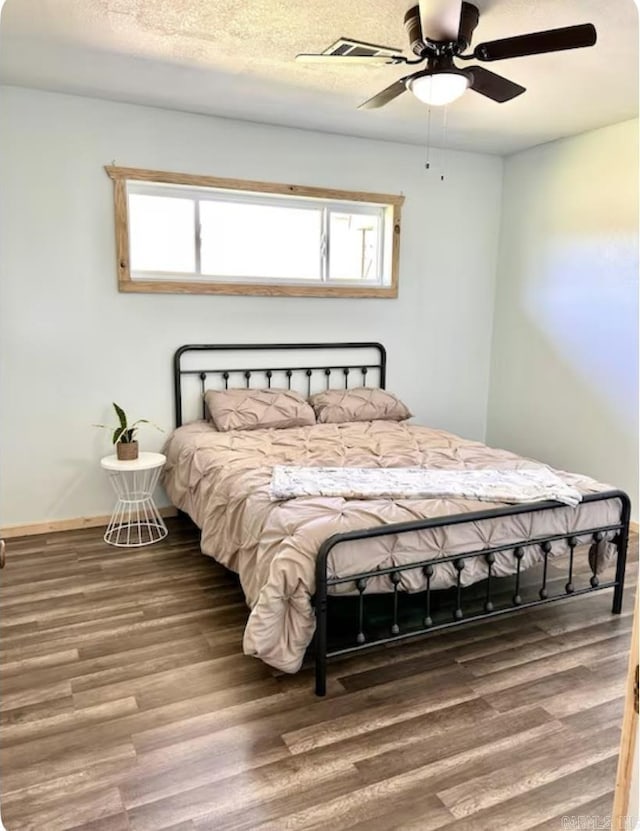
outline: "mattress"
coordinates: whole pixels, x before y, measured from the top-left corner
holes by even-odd
[[[426,467],[434,469],[520,469],[532,466],[532,461],[438,429],[387,421],[316,425],[298,428],[219,432],[204,420],[179,427],[167,440],[163,484],[174,505],[189,514],[201,530],[201,550],[238,574],[250,611],[243,639],[244,651],[285,672],[297,672],[316,628],[312,600],[315,589],[315,559],[321,543],[333,534],[385,524],[498,508],[502,504],[470,499],[350,499],[339,497],[306,497],[273,502],[270,497],[271,469],[276,465],[380,467]],[[550,510],[343,543],[333,548],[328,561],[329,575],[337,577],[521,541],[536,536],[570,533],[576,530],[614,524],[620,519],[621,505],[617,498]],[[612,489],[583,475],[554,471],[583,494]],[[435,568],[430,587],[438,590],[454,585],[458,576],[452,563],[443,563]],[[486,565],[478,558],[470,558],[462,574],[463,586],[486,578]],[[400,589],[411,592],[425,590],[425,578],[420,569],[401,572]],[[497,555],[492,573],[498,577],[514,573],[514,558],[507,552]],[[389,576],[370,578],[366,592],[383,592],[393,590]],[[527,568],[541,557],[539,546],[528,546],[521,566]],[[352,582],[333,587],[334,593],[355,592]],[[557,542],[552,549],[555,556],[566,553],[566,542]],[[602,558],[607,554],[606,542],[599,551]]]

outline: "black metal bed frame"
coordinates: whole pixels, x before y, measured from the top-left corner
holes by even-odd
[[[515,542],[448,556],[434,558],[338,577],[329,576],[329,554],[341,543],[407,533],[516,515],[531,514],[546,510],[575,510],[556,501],[537,502],[360,529],[331,536],[320,547],[316,562],[316,592],[313,600],[316,614],[316,632],[314,642],[316,695],[325,696],[328,659],[479,621],[573,597],[613,588],[612,614],[621,613],[631,506],[629,496],[619,489],[584,495],[584,503],[617,499],[621,508],[619,521],[591,528],[574,528],[569,532],[524,538]],[[300,374],[309,394],[314,373],[323,373],[325,388],[331,388],[334,372],[339,374],[341,387],[348,388],[350,379],[359,373],[359,385],[366,385],[371,372],[377,373],[376,385],[384,388],[386,384],[386,349],[378,342],[346,342],[340,343],[210,344],[184,345],[174,354],[174,396],[176,427],[183,423],[183,377],[189,375],[199,377],[201,393],[205,392],[208,375],[218,375],[226,388],[239,376],[248,389],[257,375],[270,388],[274,375],[282,374],[289,389],[293,379]],[[222,369],[182,368],[182,356],[189,352],[244,352],[249,351],[300,352],[326,350],[361,350],[377,351],[378,358],[375,362],[310,365],[296,366],[285,362],[281,367]],[[329,588],[350,583],[357,592],[357,632],[354,644],[330,650],[328,642]],[[597,573],[598,556],[590,557],[591,575],[588,587],[576,589],[573,580],[575,550],[587,537],[596,547],[606,540],[615,546],[617,552],[615,579],[601,582]],[[388,575],[393,587],[390,593],[390,612],[386,635],[372,639],[366,636],[364,600],[368,580]],[[426,580],[422,625],[401,631],[398,600],[401,576],[404,572],[420,570]],[[451,562],[456,570],[455,603],[450,620],[434,622],[432,615],[432,595],[431,582],[435,566]],[[462,573],[469,558],[480,558],[486,565],[486,587],[482,611],[465,616],[462,598]],[[511,551],[515,561],[514,588],[509,603],[496,608],[492,591],[493,567],[496,555]],[[539,548],[542,565],[542,579],[537,599],[524,601],[520,592],[521,565],[526,549]],[[564,542],[569,550],[568,577],[562,592],[548,594],[548,561],[553,552],[553,543]],[[205,418],[204,401],[201,413]]]
[[[266,344],[195,344],[182,346],[175,351],[173,362],[174,409],[176,428],[183,424],[183,402],[182,377],[190,375],[198,376],[202,395],[201,416],[206,419],[206,407],[203,399],[208,375],[219,376],[224,383],[224,387],[228,389],[229,383],[239,376],[244,386],[250,389],[252,378],[257,375],[264,379],[263,383],[270,389],[273,376],[279,373],[284,374],[286,386],[291,390],[293,378],[297,375],[303,375],[310,395],[313,373],[323,373],[326,389],[331,388],[331,382],[334,372],[341,373],[343,386],[348,389],[351,373],[360,372],[360,384],[365,386],[372,370],[377,372],[377,387],[386,388],[386,351],[383,345],[377,342],[346,342],[344,343],[288,343]],[[328,350],[362,350],[377,351],[378,359],[373,363],[369,362],[358,364],[348,363],[296,366],[284,362],[283,366],[262,368],[216,368],[210,369],[182,367],[182,357],[188,352],[244,352],[275,351],[303,352],[308,351]]]

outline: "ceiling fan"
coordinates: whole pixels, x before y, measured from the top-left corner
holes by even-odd
[[[548,30],[481,43],[469,54],[463,54],[470,46],[473,33],[479,21],[479,9],[471,3],[460,0],[420,0],[419,4],[409,9],[405,14],[404,21],[412,52],[418,57],[409,61],[398,49],[342,38],[320,54],[298,54],[296,60],[306,62],[341,63],[349,65],[368,64],[414,65],[426,62],[426,68],[402,77],[358,106],[364,109],[380,108],[409,89],[419,100],[431,105],[445,105],[459,98],[468,88],[497,102],[506,102],[525,92],[526,88],[478,65],[460,68],[453,61],[475,60],[485,62],[591,46],[595,45],[597,37],[595,27],[590,23]]]

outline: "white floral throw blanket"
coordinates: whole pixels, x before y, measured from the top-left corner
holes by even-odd
[[[317,496],[362,499],[375,497],[399,499],[408,498],[458,498],[517,504],[545,500],[554,500],[574,507],[581,502],[581,494],[548,468],[542,467],[527,469],[437,470],[414,467],[397,468],[312,467],[278,465],[273,467],[270,488],[271,501]]]

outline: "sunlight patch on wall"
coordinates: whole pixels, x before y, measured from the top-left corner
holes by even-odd
[[[631,233],[594,237],[558,235],[541,251],[535,267],[535,279],[526,280],[522,298],[523,308],[549,342],[561,361],[590,388],[596,389],[620,424],[636,429],[637,400],[635,391],[638,372],[637,303],[638,261],[637,238]]]

